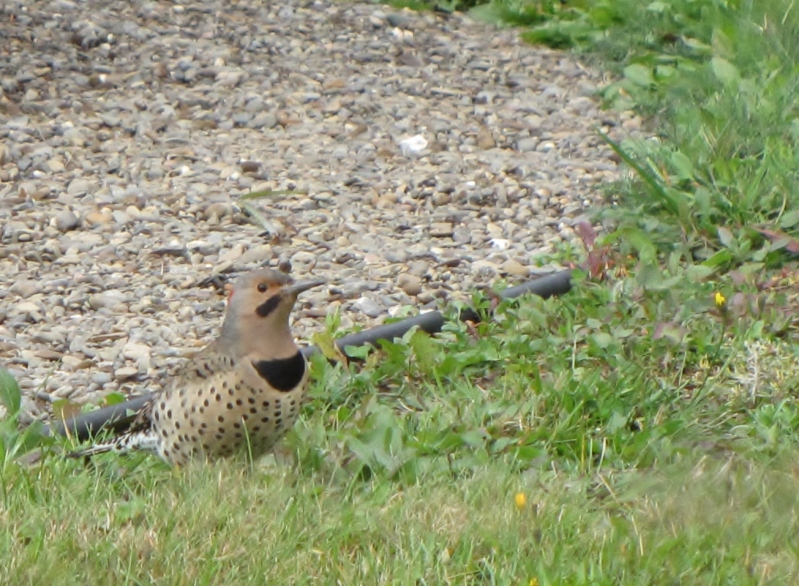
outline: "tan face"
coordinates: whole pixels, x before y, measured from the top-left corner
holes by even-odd
[[[268,269],[260,269],[242,276],[234,285],[229,298],[229,311],[237,315],[238,319],[265,319],[274,317],[278,319],[287,319],[297,297],[303,291],[322,284],[322,281],[309,281],[294,283],[290,277],[284,273]]]

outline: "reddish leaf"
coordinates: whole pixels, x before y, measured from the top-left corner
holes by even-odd
[[[596,239],[596,233],[590,223],[582,221],[575,226],[575,231],[582,241],[586,249],[590,249],[594,246]]]
[[[654,340],[667,339],[677,344],[682,343],[688,332],[685,328],[673,322],[659,322],[656,326],[652,334],[652,339]]]
[[[782,231],[763,228],[754,228],[760,233],[769,240],[773,242],[785,243],[784,248],[788,251],[795,254],[799,254],[799,241]]]

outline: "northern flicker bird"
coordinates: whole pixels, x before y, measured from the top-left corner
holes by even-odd
[[[294,283],[288,275],[269,269],[260,269],[241,276],[233,286],[219,337],[193,357],[164,389],[149,401],[126,432],[111,439],[69,455],[80,457],[111,451],[145,450],[155,452],[170,464],[181,465],[196,457],[213,459],[247,452],[254,458],[267,452],[295,423],[307,388],[308,372],[306,362],[295,342],[289,327],[289,316],[299,294],[323,283],[319,280]]]

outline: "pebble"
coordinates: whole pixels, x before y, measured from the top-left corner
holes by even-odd
[[[485,150],[494,148],[497,145],[490,131],[485,128],[481,128],[477,135],[477,144],[480,148]]]
[[[483,260],[475,261],[471,266],[471,272],[478,280],[483,281],[495,277],[497,273],[497,266],[493,263]]]
[[[366,297],[361,297],[355,301],[353,305],[359,310],[367,316],[371,318],[376,318],[384,312],[384,308],[376,302]]]
[[[238,260],[242,266],[253,265],[260,265],[273,257],[272,246],[265,244],[256,246],[244,252]]]
[[[104,372],[96,372],[91,375],[90,380],[95,383],[102,386],[110,383],[113,379],[112,375],[108,373]]]
[[[534,151],[539,144],[541,140],[537,137],[526,137],[518,140],[516,144],[517,151],[526,152]]]
[[[65,232],[76,229],[80,224],[79,218],[72,212],[67,210],[65,210],[58,213],[54,218],[55,227],[61,232]]]
[[[512,259],[508,259],[501,264],[499,268],[499,271],[504,274],[512,275],[517,276],[522,276],[526,277],[529,272],[528,268],[523,265],[517,261]]]
[[[422,292],[422,281],[418,276],[407,273],[402,273],[397,280],[397,285],[401,290],[408,295],[415,296]]]
[[[13,293],[24,299],[36,294],[42,290],[42,286],[40,281],[32,280],[22,279],[11,284],[8,290]]]
[[[139,369],[135,367],[126,366],[116,369],[114,372],[114,377],[119,380],[125,380],[137,376],[139,373]]]
[[[96,310],[101,309],[117,310],[126,308],[125,307],[126,296],[121,291],[111,290],[89,296],[89,303],[92,308]]]
[[[398,264],[407,262],[408,257],[407,253],[400,249],[398,250],[388,250],[384,253],[384,257],[387,262]]]
[[[146,357],[148,358],[152,352],[148,345],[134,342],[128,342],[124,347],[122,351],[122,356],[125,358],[136,361]]]
[[[13,308],[16,314],[31,315],[35,316],[40,317],[42,309],[40,305],[34,302],[30,301],[21,301]]]
[[[431,225],[429,231],[429,235],[432,237],[448,237],[453,235],[453,227],[452,223],[444,222],[436,222]]]
[[[85,217],[85,221],[89,226],[106,224],[110,223],[113,219],[112,214],[105,212],[93,211],[88,213]]]
[[[306,274],[312,270],[316,264],[317,258],[315,254],[305,251],[299,251],[291,256],[291,262],[293,269]]]
[[[409,275],[419,277],[423,277],[428,273],[429,269],[429,265],[426,261],[418,260],[410,263],[408,270]]]
[[[93,183],[91,180],[83,178],[76,178],[69,183],[66,190],[66,193],[71,196],[84,195],[92,189]]]
[[[553,266],[539,267],[535,255],[551,252],[564,241],[580,245],[572,226],[601,196],[600,183],[619,179],[615,156],[594,130],[601,127],[615,141],[647,138],[635,112],[601,112],[595,97],[604,83],[600,73],[576,63],[575,56],[524,43],[515,29],[489,29],[458,12],[444,18],[365,2],[341,3],[330,0],[245,3],[204,0],[198,10],[164,2],[9,0],[3,7],[0,83],[7,108],[0,107],[0,338],[4,360],[15,366],[31,414],[37,409],[33,391],[51,387],[76,400],[111,384],[130,394],[160,389],[185,356],[208,343],[217,331],[225,306],[223,284],[241,270],[264,264],[291,270],[295,279],[320,278],[328,284],[302,293],[302,311],[295,312],[293,328],[303,342],[325,326],[320,315],[339,306],[343,327],[371,327],[411,299],[419,306],[464,294],[502,277],[520,279]],[[267,52],[280,57],[280,72],[251,56]]]

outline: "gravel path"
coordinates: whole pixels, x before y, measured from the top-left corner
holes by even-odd
[[[537,256],[575,238],[571,227],[597,198],[597,183],[617,178],[617,163],[593,131],[597,126],[617,137],[637,133],[641,121],[631,113],[601,112],[592,96],[603,81],[566,54],[519,43],[516,32],[490,28],[462,17],[395,11],[384,6],[321,1],[206,0],[193,2],[106,0],[4,0],[0,16],[0,360],[16,374],[27,395],[25,410],[34,417],[47,411],[45,396],[95,402],[110,391],[137,392],[156,389],[187,353],[205,344],[218,326],[225,302],[208,278],[264,263],[326,278],[330,286],[303,296],[295,326],[302,337],[319,328],[327,312],[339,307],[344,325],[378,323],[404,305],[427,306],[502,278],[515,282],[539,271]],[[284,191],[263,199],[240,200],[242,194],[263,190]]]

